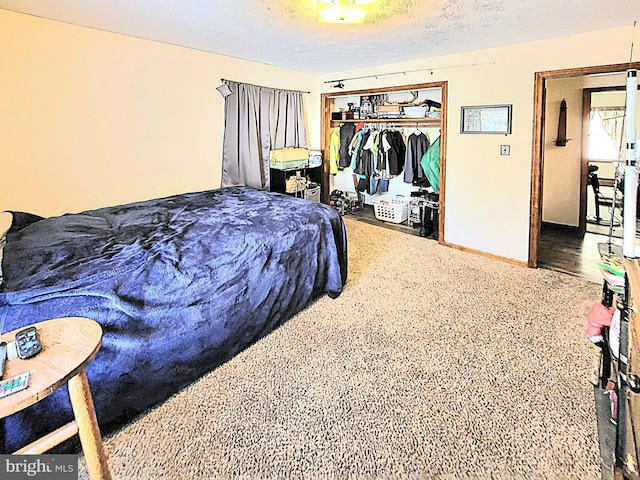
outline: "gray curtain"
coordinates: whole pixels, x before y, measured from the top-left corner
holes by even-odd
[[[222,167],[222,186],[247,186],[267,191],[270,187],[269,164],[269,154],[272,149],[291,147],[307,148],[305,113],[302,92],[298,91],[276,89],[224,80],[231,92],[225,99],[225,122]]]

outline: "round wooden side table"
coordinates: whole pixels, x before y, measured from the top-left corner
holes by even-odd
[[[30,374],[29,387],[24,390],[0,399],[0,418],[6,417],[40,401],[67,383],[75,420],[19,450],[13,454],[41,454],[77,434],[80,439],[88,470],[91,479],[111,479],[96,416],[85,368],[93,359],[101,346],[102,330],[98,323],[90,319],[75,317],[68,317],[49,320],[31,325],[36,327],[43,347],[41,352],[29,359],[24,360],[17,358],[6,361],[3,380],[29,370]],[[15,339],[15,333],[26,326],[3,335],[1,339],[7,343]]]

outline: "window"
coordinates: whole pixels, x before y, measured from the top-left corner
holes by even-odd
[[[624,159],[623,138],[625,107],[604,107],[592,109],[588,126],[587,149],[587,159],[593,161],[618,161]]]

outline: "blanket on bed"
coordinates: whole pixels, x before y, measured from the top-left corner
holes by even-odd
[[[5,331],[47,319],[68,316],[88,317],[103,327],[103,346],[87,370],[99,423],[104,434],[166,398],[238,353],[323,294],[338,297],[346,280],[346,238],[342,220],[332,208],[319,203],[243,187],[230,187],[43,219],[8,233],[3,262],[4,282],[0,291],[0,325],[5,321]],[[6,454],[37,438],[72,419],[66,387],[33,406],[4,420]]]

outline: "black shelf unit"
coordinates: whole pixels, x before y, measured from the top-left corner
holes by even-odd
[[[298,173],[303,178],[307,178],[321,187],[323,174],[321,165],[312,167],[306,166],[288,169],[280,169],[270,168],[270,190],[276,192],[284,193],[301,198],[306,198],[304,190],[291,193],[286,191],[286,182],[291,177],[295,177]]]

